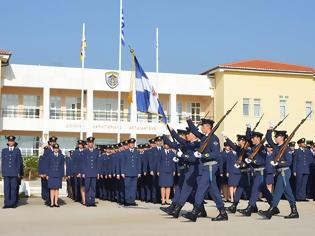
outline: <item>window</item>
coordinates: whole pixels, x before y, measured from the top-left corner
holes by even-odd
[[[81,106],[81,98],[79,97],[66,97],[65,101],[66,105],[66,119],[75,120],[80,119],[81,117],[81,112],[80,114]]]
[[[313,110],[312,107],[312,102],[310,101],[306,101],[306,116]],[[312,113],[308,118],[309,119],[311,119],[313,115]]]
[[[260,117],[261,113],[261,100],[259,99],[254,99],[253,103],[254,105],[254,116],[256,117]]]
[[[181,123],[183,119],[182,114],[182,102],[181,101],[177,101],[176,108],[176,110],[178,118],[178,122]]]
[[[61,119],[61,97],[59,96],[51,96],[50,99],[50,119]]]
[[[3,117],[16,117],[18,113],[18,95],[16,94],[2,94],[2,101]]]
[[[250,99],[248,98],[243,98],[243,116],[249,116],[249,107]]]
[[[103,98],[95,98],[94,101],[94,119],[97,120],[117,121],[118,117],[117,106],[117,100],[113,99]]]
[[[40,100],[39,96],[31,95],[25,95],[23,96],[24,108],[24,117],[27,118],[39,118],[39,104]]]
[[[286,116],[287,112],[287,101],[285,97],[284,99],[281,95],[280,100],[280,118],[282,119]]]
[[[196,123],[200,121],[200,103],[191,103],[191,113],[192,121]]]

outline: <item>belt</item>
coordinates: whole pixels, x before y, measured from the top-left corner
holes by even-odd
[[[281,173],[286,170],[291,169],[288,167],[284,167],[280,168],[277,168],[276,171],[280,173]]]
[[[241,174],[242,173],[251,171],[250,170],[250,168],[245,168],[247,169],[240,169]]]
[[[262,167],[260,168],[255,168],[253,169],[255,173],[256,172],[260,172],[264,170],[265,168],[266,167]]]
[[[283,168],[278,168],[277,171],[279,174],[280,172],[283,179],[284,185],[285,187],[287,183],[286,182],[285,174],[285,170],[289,170],[291,168],[287,167],[281,167]]]
[[[218,164],[218,162],[216,161],[212,161],[204,163],[204,166],[212,166],[216,164]]]

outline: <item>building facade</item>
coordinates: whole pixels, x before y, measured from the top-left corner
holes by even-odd
[[[89,69],[11,64],[2,68],[1,79],[2,86],[1,93],[1,114],[0,125],[1,147],[6,145],[5,135],[14,134],[24,155],[30,155],[37,154],[40,147],[47,143],[49,136],[56,135],[63,151],[74,148],[76,140],[93,135],[96,139],[96,144],[114,143],[132,137],[137,138],[139,142],[143,142],[152,137],[168,132],[165,126],[156,115],[138,113],[128,101],[131,73],[130,71],[123,71],[117,76],[117,71],[111,71],[96,69]],[[170,125],[175,128],[182,128],[186,126],[185,118],[190,115],[196,123],[208,112],[209,117],[213,112],[214,101],[213,96],[213,85],[206,75],[173,74],[159,73],[146,73],[154,85],[164,109]],[[122,99],[118,110],[118,97]]]

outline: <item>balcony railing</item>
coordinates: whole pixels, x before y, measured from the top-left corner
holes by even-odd
[[[110,111],[98,110],[94,110],[94,120],[103,121],[118,121],[118,112],[116,111]],[[130,121],[130,113],[125,113],[121,112],[120,115],[120,121],[126,121],[124,122]]]
[[[40,118],[41,109],[37,108],[38,107],[30,108],[28,107],[23,109],[15,108],[4,108],[0,110],[1,114],[0,113],[1,117],[18,118],[23,118],[36,119]]]
[[[64,110],[58,109],[52,109],[51,107],[50,112],[50,119],[54,119],[69,120],[81,120],[81,110],[79,109],[68,109]],[[86,114],[84,112],[83,116],[83,119],[86,119]]]
[[[155,114],[145,113],[138,113],[137,116],[137,121],[139,122],[156,123],[160,123],[162,121],[162,117]],[[167,121],[168,123],[170,120],[170,116],[168,115],[166,115]]]

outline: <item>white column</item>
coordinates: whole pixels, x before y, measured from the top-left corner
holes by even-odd
[[[87,120],[86,131],[87,137],[92,136],[93,132],[93,108],[94,110],[93,103],[93,91],[92,89],[88,89],[87,92],[87,100],[86,104],[87,112]]]
[[[43,111],[42,118],[44,122],[42,123],[44,124],[43,131],[43,139],[45,136],[45,139],[48,138],[49,132],[49,126],[50,108],[50,88],[48,87],[44,87],[43,90]],[[49,140],[43,140],[43,142],[47,142]]]
[[[177,101],[176,94],[172,93],[170,96],[170,107],[171,123],[173,124],[178,123],[177,113],[176,111],[177,105]]]

